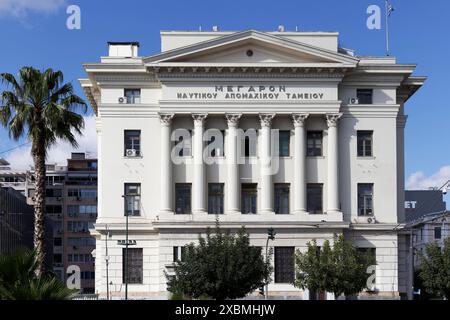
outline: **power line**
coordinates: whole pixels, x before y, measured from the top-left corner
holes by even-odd
[[[3,151],[0,152],[0,155],[3,154],[7,153],[14,150],[22,147],[31,143],[31,141],[30,141],[28,142],[27,142],[12,148],[7,150]]]

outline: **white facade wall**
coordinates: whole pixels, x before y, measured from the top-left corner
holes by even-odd
[[[96,290],[102,295],[106,295],[105,232],[106,224],[111,233],[109,239],[109,277],[113,296],[123,296],[122,271],[122,247],[116,241],[124,239],[124,183],[141,183],[141,217],[130,217],[130,238],[137,241],[136,247],[143,248],[143,284],[129,286],[130,297],[167,298],[165,271],[170,271],[174,246],[183,246],[198,239],[198,234],[214,224],[215,216],[204,214],[179,215],[161,211],[163,199],[171,199],[173,209],[175,183],[195,183],[193,157],[186,157],[186,163],[170,166],[172,175],[167,177],[171,192],[166,196],[161,179],[162,148],[160,114],[174,114],[170,128],[194,130],[193,114],[208,113],[203,128],[225,130],[225,156],[217,159],[218,163],[205,166],[205,191],[209,182],[225,183],[224,214],[219,217],[224,228],[234,228],[245,225],[249,231],[252,245],[265,246],[267,227],[275,227],[277,236],[270,246],[288,246],[303,250],[311,239],[317,239],[320,245],[325,239],[332,240],[334,233],[343,233],[360,247],[376,249],[377,264],[376,285],[379,297],[397,298],[400,292],[405,292],[405,266],[398,261],[405,256],[406,241],[397,234],[403,215],[403,169],[403,106],[398,92],[411,73],[395,69],[395,60],[360,59],[337,53],[337,33],[266,34],[251,31],[242,33],[162,33],[162,54],[146,58],[137,58],[128,63],[111,64],[113,57],[101,60],[108,63],[84,65],[94,82],[81,81],[96,111],[99,142],[99,213],[95,233],[97,237],[96,262]],[[279,158],[279,169],[271,178],[271,183],[290,183],[290,215],[280,215],[270,212],[247,215],[228,212],[228,175],[227,158],[228,124],[224,116],[229,113],[242,114],[237,128],[258,130],[257,156],[252,158],[253,163],[240,164],[238,183],[258,183],[258,209],[267,202],[263,195],[260,162],[264,142],[259,114],[274,114],[270,128],[291,131],[290,156]],[[299,183],[323,183],[323,214],[294,213],[296,176],[294,114],[308,114],[303,130],[323,130],[323,156],[305,158],[305,180]],[[244,99],[180,99],[179,94],[214,92],[216,86],[284,86],[288,92],[320,92],[323,99],[288,100],[281,93],[279,98],[252,101]],[[374,183],[374,221],[357,215],[357,183]],[[131,158],[124,157],[124,130],[141,130],[141,157]],[[357,157],[357,130],[373,130],[373,157]],[[289,284],[273,284],[269,286],[270,295],[308,297],[305,293]],[[373,103],[369,105],[349,105],[349,98],[354,98],[358,88],[373,88]],[[140,104],[119,104],[119,98],[124,96],[124,89],[141,89]],[[331,122],[326,119],[331,115],[340,118],[337,123],[337,146],[329,138]],[[333,148],[337,149],[337,173],[331,162]],[[254,48],[254,59],[249,62],[243,53]],[[337,192],[337,212],[333,209],[333,192]],[[329,187],[336,174],[338,190]],[[367,64],[379,70],[373,73],[364,69]],[[269,202],[273,205],[273,190]],[[104,67],[110,71],[105,76]],[[412,72],[413,67],[404,67]],[[236,190],[240,202],[240,191]]]

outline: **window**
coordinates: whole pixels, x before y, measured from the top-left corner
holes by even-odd
[[[322,156],[323,142],[323,135],[322,131],[308,131],[307,134],[307,156],[313,157],[316,156]]]
[[[125,186],[125,215],[132,216],[138,216],[140,215],[141,197],[141,187],[140,183],[126,183]]]
[[[243,214],[256,214],[257,212],[257,184],[242,184],[241,191],[241,209]]]
[[[46,208],[46,213],[49,214],[61,214],[62,212],[62,206],[60,205],[47,205]]]
[[[208,186],[208,213],[211,214],[223,214],[224,212],[224,184],[222,183],[209,183]]]
[[[76,217],[80,215],[84,215],[95,216],[97,213],[97,206],[95,205],[69,205],[68,207],[67,205],[67,210],[68,216],[72,217]]]
[[[373,154],[372,149],[373,135],[373,131],[358,131],[357,134],[357,149],[358,157],[371,157]]]
[[[282,157],[286,157],[290,156],[290,135],[291,135],[290,131],[279,131],[279,156]]]
[[[123,260],[122,264],[123,272],[123,284],[127,278],[127,283],[132,284],[141,284],[143,280],[143,248],[123,248]],[[127,255],[125,254],[128,250]]]
[[[86,221],[67,221],[67,231],[72,232],[82,232],[86,233],[89,232],[89,223]]]
[[[129,157],[133,157],[140,156],[141,154],[140,149],[140,145],[141,131],[139,130],[125,130],[124,133],[124,156]]]
[[[53,261],[55,264],[59,264],[62,263],[62,254],[54,254],[53,257]]]
[[[290,188],[289,184],[275,184],[274,189],[274,197],[275,195],[274,203],[275,213],[278,214],[289,214],[289,194]]]
[[[184,135],[185,136],[181,135],[178,137],[178,142],[174,143],[180,148],[178,154],[179,157],[187,157],[192,155],[192,147],[191,149],[192,142],[191,144],[192,136],[192,130],[188,130],[188,134]]]
[[[358,215],[360,216],[364,216],[373,215],[373,184],[358,184]]]
[[[175,213],[178,214],[190,214],[191,212],[191,184],[176,184],[175,187]]]
[[[307,211],[311,214],[323,214],[323,188],[322,184],[308,184],[307,187]]]
[[[126,99],[127,104],[135,104],[140,103],[141,90],[139,89],[125,89],[124,91],[124,95]]]
[[[275,247],[275,257],[274,261],[275,267],[275,283],[293,283],[295,275],[294,260],[294,255],[295,247]]]
[[[441,227],[434,227],[434,239],[441,239],[442,233],[441,235],[442,231]]]
[[[362,248],[360,247],[356,249],[359,253],[364,255],[366,255],[362,257],[363,259],[367,258],[370,259],[370,263],[373,265],[375,265],[377,264],[376,257],[376,248]],[[368,288],[369,291],[374,291],[375,289],[376,279],[372,277],[371,284]],[[375,275],[376,277],[376,272]]]
[[[85,199],[93,199],[97,198],[97,190],[95,189],[68,189],[68,197],[73,197]]]
[[[55,237],[54,240],[54,246],[58,247],[61,246],[62,246],[62,238],[60,237]]]
[[[62,190],[60,189],[54,189],[46,188],[46,197],[62,197]]]
[[[357,93],[358,103],[361,104],[372,104],[373,102],[373,89],[357,89]]]
[[[174,246],[173,249],[173,262],[179,261],[183,261],[184,259],[185,252],[186,248],[185,246]]]
[[[220,138],[216,136],[220,135],[218,136],[222,136],[220,146],[211,150],[209,156],[212,157],[221,157],[225,155],[224,152],[224,143],[225,131],[223,130],[221,130],[219,135],[218,132],[215,132],[215,135],[211,135],[209,138],[208,143],[207,141],[208,146],[212,143],[216,141],[216,139],[220,139]]]
[[[244,157],[255,157],[257,154],[257,139],[256,132],[255,132],[251,130],[247,130],[244,134],[244,145],[243,143],[244,148],[243,153],[244,151]],[[242,148],[241,151],[242,153]]]

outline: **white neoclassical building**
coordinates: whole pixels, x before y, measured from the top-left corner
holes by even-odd
[[[273,248],[274,276],[269,288],[269,295],[305,298],[312,298],[323,295],[297,289],[291,284],[294,277],[293,253],[296,249],[305,250],[307,243],[313,239],[320,243],[342,232],[359,247],[375,253],[377,261],[374,295],[395,298],[407,292],[409,275],[405,264],[408,236],[401,234],[404,218],[404,130],[406,119],[404,104],[424,82],[426,78],[412,76],[415,64],[397,64],[396,58],[356,56],[352,51],[338,47],[338,32],[264,32],[250,30],[239,32],[199,32],[161,31],[161,53],[145,56],[138,55],[139,44],[132,42],[109,42],[109,56],[102,57],[99,63],[84,64],[88,77],[80,82],[97,116],[99,172],[98,218],[94,232],[96,236],[96,291],[106,297],[108,280],[111,296],[124,296],[124,266],[125,213],[129,214],[129,248],[128,288],[130,297],[154,298],[167,296],[165,271],[171,273],[174,261],[183,257],[183,246],[194,241],[219,217],[222,227],[236,229],[244,224],[254,245],[265,247],[268,228],[273,227],[278,235],[270,244]]]

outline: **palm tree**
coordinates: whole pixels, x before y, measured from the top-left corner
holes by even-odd
[[[80,106],[86,111],[88,106],[82,99],[73,93],[73,86],[69,83],[63,84],[63,75],[61,71],[55,71],[48,69],[42,72],[32,67],[23,67],[19,72],[17,80],[13,74],[5,73],[0,73],[0,80],[10,91],[2,91],[0,103],[0,123],[9,130],[9,134],[14,140],[18,140],[25,135],[32,144],[31,153],[34,161],[36,186],[35,195],[35,204],[34,243],[37,264],[36,273],[39,276],[43,274],[45,253],[44,244],[45,234],[44,223],[45,201],[45,181],[46,171],[45,162],[48,148],[59,139],[67,141],[74,147],[78,147],[74,133],[80,134],[84,126],[84,121],[82,116],[73,111]]]
[[[69,299],[76,295],[77,291],[69,289],[52,274],[47,274],[37,277],[35,271],[38,265],[36,258],[35,252],[31,251],[19,251],[10,255],[0,255],[0,300],[58,300]]]

